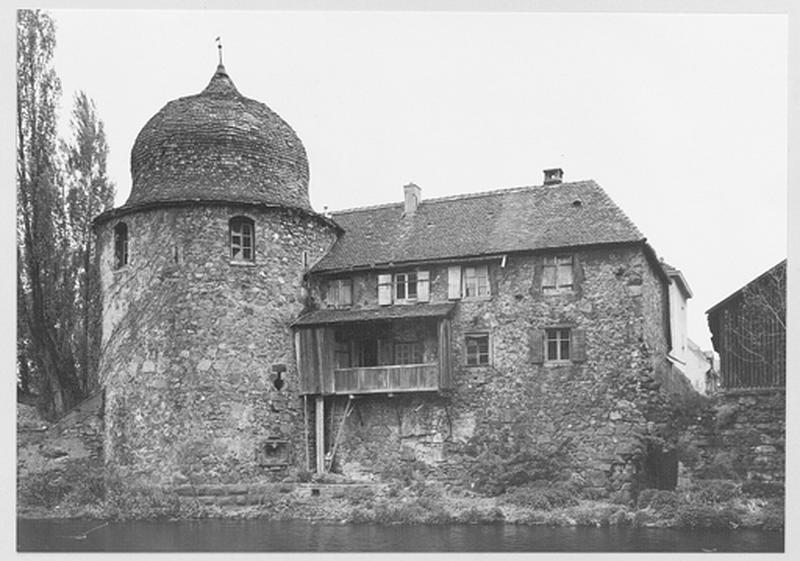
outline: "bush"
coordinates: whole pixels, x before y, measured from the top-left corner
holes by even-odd
[[[770,498],[777,497],[783,497],[785,493],[784,484],[777,482],[747,481],[741,485],[741,493],[749,497]]]
[[[730,426],[735,422],[738,411],[738,408],[736,404],[727,404],[718,408],[716,412],[716,430],[718,431],[726,428]]]
[[[779,531],[784,529],[785,523],[785,509],[783,501],[777,501],[769,505],[764,509],[761,523],[761,527],[765,530],[772,531]]]
[[[55,476],[51,473],[35,473],[23,478],[18,481],[18,503],[28,506],[38,507],[53,508],[61,503],[62,500],[73,490],[73,486],[69,483],[63,480],[61,473]]]
[[[562,486],[558,485],[540,486],[530,486],[520,487],[506,493],[505,500],[510,503],[521,507],[539,510],[549,510],[578,504],[578,499],[572,492]]]
[[[678,496],[675,492],[664,490],[659,490],[652,498],[649,506],[655,511],[662,516],[671,517],[675,515],[679,500],[678,501]]]
[[[707,505],[695,503],[685,503],[678,506],[676,520],[679,526],[693,528],[727,529],[738,527],[741,523],[741,519],[737,512],[731,508],[725,507],[718,509]]]
[[[297,481],[303,483],[307,483],[312,481],[313,472],[304,469],[297,472]]]
[[[741,496],[740,487],[734,481],[724,480],[698,480],[690,489],[690,495],[692,500],[699,503],[712,505],[726,502]]]
[[[359,488],[352,489],[348,495],[348,503],[354,506],[367,506],[371,504],[375,497],[375,493],[371,489],[363,487],[357,487]]]
[[[534,445],[528,435],[516,435],[512,436],[506,435],[508,440],[485,441],[479,446],[473,442],[473,446],[484,449],[478,455],[470,469],[469,475],[477,491],[492,496],[504,493],[507,489],[520,486],[539,480],[556,481],[569,463],[568,458],[569,439],[557,445],[541,446]]]
[[[653,497],[654,497],[658,490],[653,488],[648,488],[640,491],[637,501],[637,507],[640,509],[644,509],[648,507]]]
[[[109,487],[107,507],[107,511],[110,516],[118,519],[177,518],[181,516],[181,505],[179,497],[174,493],[157,488],[143,487],[126,487],[119,485],[115,482]]]

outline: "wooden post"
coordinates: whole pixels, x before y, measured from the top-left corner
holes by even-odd
[[[304,429],[305,447],[304,445],[305,453],[305,470],[310,471],[309,439],[308,420],[308,410],[307,395],[303,394],[303,415]]]
[[[316,430],[316,472],[319,474],[323,474],[325,470],[325,460],[324,431],[324,398],[321,396],[317,396],[316,399],[315,420]]]

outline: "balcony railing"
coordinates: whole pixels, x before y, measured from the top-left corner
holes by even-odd
[[[333,394],[392,393],[423,391],[437,391],[439,387],[439,363],[426,363],[425,364],[397,365],[370,367],[343,368],[334,370],[334,383]]]

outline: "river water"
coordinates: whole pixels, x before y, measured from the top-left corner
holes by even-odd
[[[390,551],[403,552],[650,552],[783,552],[784,533],[749,530],[714,531],[636,528],[552,527],[503,525],[388,526],[371,524],[337,525],[297,521],[236,520],[159,521],[100,522],[92,520],[40,520],[17,519],[17,551],[39,552],[56,551],[159,552],[190,551],[221,552],[265,552],[276,551],[299,552]]]

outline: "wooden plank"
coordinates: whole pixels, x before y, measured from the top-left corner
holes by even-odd
[[[301,392],[307,394],[319,393],[319,388],[316,362],[316,355],[314,347],[314,334],[313,329],[302,328],[295,332],[295,338],[297,365],[301,381]]]
[[[443,319],[439,321],[438,338],[438,347],[439,361],[438,384],[441,389],[450,389],[452,386],[452,372],[450,351],[451,347],[450,332],[450,319]]]
[[[315,417],[316,457],[316,472],[321,475],[325,470],[324,458],[325,454],[324,439],[324,398],[321,396],[317,396],[315,402]]]

